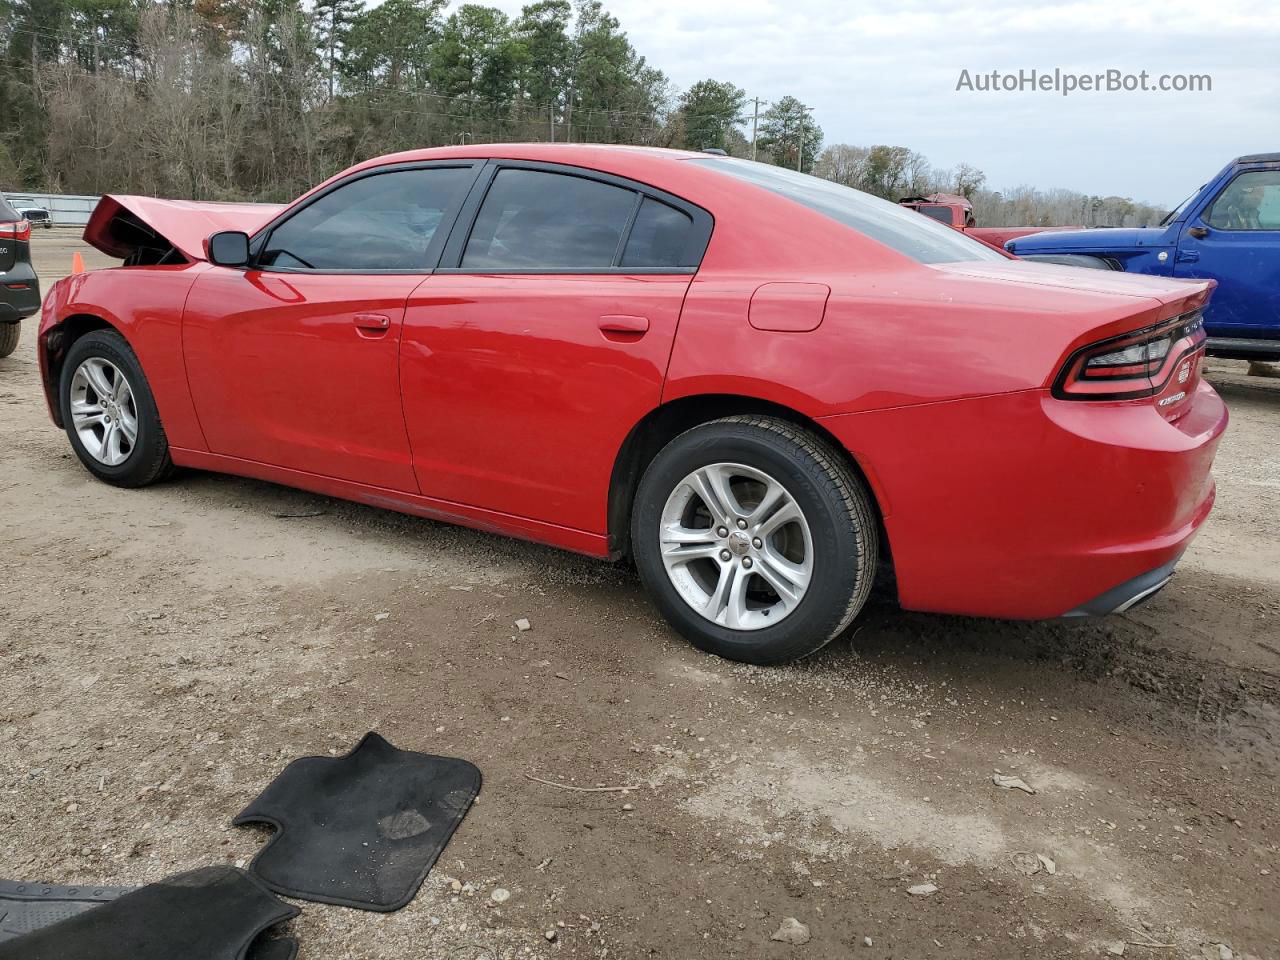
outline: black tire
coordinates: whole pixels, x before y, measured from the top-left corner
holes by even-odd
[[[679,633],[700,649],[732,660],[756,664],[776,664],[812,655],[845,630],[862,608],[870,592],[877,568],[879,532],[869,495],[849,464],[825,440],[787,421],[767,416],[736,416],[713,421],[688,430],[668,443],[648,466],[638,487],[632,511],[632,550],[643,583],[661,612]],[[715,463],[739,464],[759,470],[781,483],[802,511],[811,533],[813,568],[809,585],[796,606],[777,623],[752,630],[730,629],[703,616],[682,597],[666,572],[660,540],[663,510],[670,496],[694,470]]]
[[[21,322],[7,323],[0,323],[0,359],[9,356],[16,350],[20,339],[21,331]]]
[[[59,387],[59,401],[62,419],[73,450],[87,470],[99,479],[112,485],[129,488],[142,487],[166,478],[174,471],[167,440],[150,388],[137,357],[125,339],[114,330],[95,330],[76,340],[68,351],[62,366]],[[86,449],[72,424],[71,409],[71,386],[75,371],[89,358],[100,358],[108,361],[124,373],[132,392],[138,427],[137,439],[123,461],[117,465],[109,465],[99,461]]]

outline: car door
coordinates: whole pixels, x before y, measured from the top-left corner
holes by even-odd
[[[400,397],[398,356],[406,299],[433,269],[454,216],[480,167],[466,161],[379,168],[359,173],[291,209],[254,239],[252,260],[248,269],[212,266],[198,277],[188,298],[183,323],[183,342],[192,396],[210,452],[399,491],[417,492]]]
[[[422,492],[435,498],[586,531],[605,532],[609,481],[616,456],[630,429],[658,403],[684,297],[709,238],[712,218],[705,211],[651,188],[582,169],[504,161],[488,165],[459,216],[437,272],[409,296],[401,354],[401,381],[415,467]]]
[[[1183,229],[1175,256],[1175,277],[1218,279],[1219,283],[1205,316],[1210,335],[1244,337],[1280,337],[1280,169],[1245,171],[1237,174]]]

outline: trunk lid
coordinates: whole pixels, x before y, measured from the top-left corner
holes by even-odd
[[[1156,300],[1165,305],[1189,310],[1202,305],[1216,282],[1207,280],[1192,281],[1027,261],[1011,260],[1007,262],[983,261],[933,265],[934,269],[944,270],[953,274],[976,278],[1087,292],[1092,292]]]

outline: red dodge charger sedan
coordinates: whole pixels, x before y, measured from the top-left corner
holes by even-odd
[[[1007,618],[1049,618],[1121,611],[1163,586],[1214,501],[1211,462],[1228,414],[1202,375],[1201,313],[1214,285],[1020,262],[911,211],[821,179],[730,157],[629,147],[505,144],[410,151],[349,168],[283,208],[107,197],[96,207],[84,238],[124,264],[60,280],[45,299],[38,350],[51,413],[87,470],[110,484],[141,487],[182,466],[248,476],[614,559],[630,554],[662,614],[695,645],[732,659],[771,664],[811,653],[845,630],[863,606],[878,569],[890,570],[903,607]]]

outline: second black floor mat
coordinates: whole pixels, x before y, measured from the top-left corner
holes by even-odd
[[[434,756],[397,749],[376,733],[368,733],[352,752],[342,757],[305,757],[294,761],[232,822],[237,825],[262,821],[277,830],[249,868],[272,889],[287,896],[369,910],[389,911],[401,908],[411,900],[469,808],[481,785],[480,770],[463,759]]]

